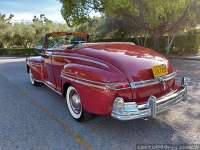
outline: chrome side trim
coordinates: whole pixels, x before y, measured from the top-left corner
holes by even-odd
[[[41,80],[34,79],[36,82],[43,83]]]
[[[36,82],[42,83],[52,90],[60,95],[61,95],[63,94],[52,87],[46,82],[45,81],[37,80],[35,79]]]
[[[102,66],[108,69],[109,69],[109,66],[103,63],[93,60],[88,59],[86,58],[82,58],[74,56],[61,55],[57,55],[55,54],[53,55],[52,56],[52,57],[56,57],[67,58],[76,59],[89,62]]]
[[[62,76],[67,76],[71,78],[76,78],[74,79],[81,80],[87,82],[92,82],[90,83],[97,84],[106,85],[109,83],[100,82],[86,79],[74,76],[64,73],[61,73]]]
[[[131,87],[125,88],[120,88],[118,89],[113,87],[114,84],[119,85],[124,83],[108,83],[95,81],[82,78],[74,76],[64,73],[63,74],[62,72],[61,77],[71,81],[73,81],[77,83],[83,84],[83,85],[99,88],[104,89],[119,90],[123,90],[128,89]]]
[[[37,82],[42,83],[52,90],[60,95],[61,95],[63,94],[52,87],[50,86],[51,85],[46,82],[41,80],[33,79]]]
[[[46,82],[45,81],[41,83],[45,84],[45,85],[49,88],[60,95],[61,95],[63,94],[52,87]]]
[[[83,85],[92,87],[99,88],[104,90],[107,88],[105,86],[101,85],[97,85],[93,83],[90,83],[83,81],[71,78],[72,77],[66,77],[68,76],[61,75],[61,77],[70,81],[72,81]]]
[[[160,83],[159,79],[158,78],[156,79],[147,80],[143,81],[133,82],[130,83],[131,87],[131,88],[136,89],[136,88],[140,88],[153,85]],[[174,72],[172,73],[162,77],[164,81],[167,81],[173,78],[175,78],[176,74],[176,72]]]

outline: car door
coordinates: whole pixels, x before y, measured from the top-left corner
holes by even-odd
[[[71,35],[69,36],[62,36],[56,37],[56,41],[53,47],[52,56],[52,67],[54,75],[56,88],[56,91],[61,92],[62,90],[62,86],[61,73],[64,68],[64,66],[70,62],[69,56],[73,50],[72,50],[74,45],[71,41],[72,36]]]
[[[56,85],[54,75],[53,69],[52,58],[53,49],[48,48],[48,50],[47,48],[43,56],[44,58],[44,68],[43,66],[44,70],[44,80],[45,84],[46,84],[52,88],[55,89],[56,87]]]
[[[62,89],[61,77],[61,73],[64,67],[64,65],[68,64],[70,60],[66,57],[63,57],[67,55],[64,50],[55,50],[53,53],[52,61],[53,63],[53,70],[55,77],[56,89],[57,91],[61,91]]]
[[[61,57],[55,57],[54,53],[55,54],[59,54],[57,55],[62,56],[63,54],[64,49],[61,48],[64,43],[63,37],[48,37],[46,45],[47,48],[45,54],[44,66],[45,70],[44,69],[45,79],[45,83],[56,91],[60,93],[61,91],[61,78],[60,74],[62,69],[63,69],[65,63],[65,59]]]

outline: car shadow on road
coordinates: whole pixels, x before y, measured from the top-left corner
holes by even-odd
[[[91,129],[92,133],[96,134],[97,135],[101,135],[100,137],[105,141],[109,141],[112,143],[121,142],[125,145],[133,145],[131,146],[138,144],[160,144],[185,143],[189,143],[184,138],[180,136],[175,139],[174,138],[174,134],[176,134],[176,130],[170,125],[166,122],[159,119],[150,119],[148,120],[140,119],[129,121],[121,121],[115,120],[109,117],[97,117],[95,122],[96,122]],[[89,126],[94,123],[90,122],[85,124],[83,125],[85,126]],[[110,139],[114,139],[111,142]]]

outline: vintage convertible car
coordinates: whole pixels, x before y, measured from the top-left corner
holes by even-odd
[[[183,77],[180,83],[176,82],[176,72],[168,60],[158,53],[150,49],[138,46],[133,43],[123,42],[89,43],[87,41],[89,36],[85,33],[73,32],[54,32],[46,35],[45,37],[43,46],[39,46],[35,49],[40,52],[40,56],[32,57],[27,58],[27,71],[29,74],[31,83],[34,85],[39,85],[44,84],[59,94],[65,96],[69,112],[74,119],[78,121],[84,120],[88,114],[109,115],[120,120],[128,120],[141,118],[154,117],[159,113],[171,107],[185,99],[187,92],[187,83],[185,78]]]

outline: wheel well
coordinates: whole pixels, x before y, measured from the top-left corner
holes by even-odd
[[[69,86],[71,86],[71,83],[66,82],[63,86],[63,96],[67,95],[66,94],[66,92]]]

